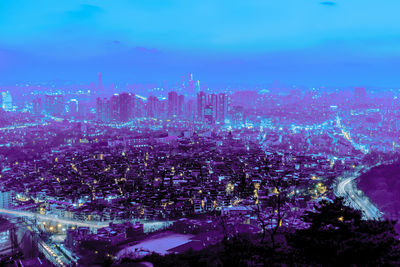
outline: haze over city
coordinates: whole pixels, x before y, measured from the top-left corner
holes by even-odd
[[[135,1],[86,1],[15,0],[0,2],[0,266],[114,266],[194,266],[400,266],[400,179],[400,86],[398,68],[400,62],[399,1],[389,0],[384,2],[351,0],[321,1],[308,0],[252,1],[167,1],[157,0]]]

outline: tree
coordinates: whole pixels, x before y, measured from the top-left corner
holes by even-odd
[[[266,186],[270,188],[270,192],[267,199],[265,203],[260,203],[257,198],[256,203],[257,203],[253,209],[253,213],[257,219],[258,224],[262,230],[261,243],[265,242],[266,233],[268,233],[270,238],[273,249],[276,245],[276,237],[279,232],[279,230],[282,226],[283,220],[286,215],[289,208],[289,201],[288,196],[290,189],[293,184],[292,180],[287,178],[288,171],[280,173],[275,172],[275,174],[271,175],[268,168],[266,173],[267,177],[267,181]]]
[[[294,234],[287,234],[287,241],[292,250],[293,260],[298,263],[311,264],[319,264],[331,266],[354,265],[373,266],[390,265],[394,265],[400,261],[400,243],[395,232],[394,227],[395,222],[391,221],[372,221],[362,220],[362,216],[361,212],[354,210],[349,207],[343,205],[343,199],[338,198],[331,202],[323,200],[315,207],[315,211],[307,212],[302,219],[309,224],[309,228],[296,231]]]
[[[78,253],[80,256],[79,264],[83,266],[97,265],[106,266],[111,266],[112,262],[113,262],[111,252],[112,254],[112,249],[108,242],[95,240],[85,240],[80,243],[78,250]]]

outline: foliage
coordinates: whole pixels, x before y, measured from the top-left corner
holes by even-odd
[[[395,266],[400,262],[400,243],[393,227],[394,221],[370,221],[362,220],[361,213],[343,205],[342,199],[337,199],[333,202],[321,201],[314,211],[307,212],[302,219],[309,224],[308,228],[289,233],[283,233],[287,241],[274,244],[270,241],[262,243],[258,242],[260,236],[256,235],[251,236],[237,235],[213,246],[208,247],[200,251],[188,251],[184,253],[161,256],[154,253],[139,260],[125,260],[113,266],[133,266],[133,262],[146,261],[152,262],[156,266],[283,266],[380,266],[384,265]]]
[[[391,221],[370,221],[362,220],[361,213],[343,205],[341,199],[337,199],[332,203],[327,201],[323,201],[315,208],[315,212],[308,212],[304,217],[304,221],[310,223],[310,227],[287,236],[288,244],[292,251],[297,263],[318,264],[330,266],[355,265],[369,266],[394,265],[400,261],[400,245],[394,229],[395,222]]]

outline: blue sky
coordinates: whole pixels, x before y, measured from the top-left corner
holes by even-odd
[[[191,71],[205,83],[248,83],[252,84],[269,83],[278,80],[284,84],[300,84],[308,86],[336,85],[341,86],[399,86],[400,40],[400,0],[375,1],[371,0],[341,0],[324,2],[311,0],[206,0],[198,1],[184,0],[180,1],[156,0],[134,1],[124,0],[107,1],[27,0],[0,1],[0,82],[28,81],[69,80],[80,82],[95,80],[96,73],[101,71],[106,82],[147,82],[178,81],[179,77]]]

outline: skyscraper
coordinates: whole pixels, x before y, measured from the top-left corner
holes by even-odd
[[[120,99],[118,94],[115,94],[111,96],[110,101],[110,120],[113,121],[119,121],[120,117],[120,108],[119,101]]]
[[[98,74],[98,87],[97,94],[100,94],[101,95],[103,90],[101,89],[103,89],[102,82],[102,76],[100,71]]]
[[[44,108],[45,112],[49,115],[56,116],[60,116],[60,115],[64,114],[65,107],[64,104],[64,96],[62,95],[46,95],[45,98],[44,104]]]
[[[69,114],[75,118],[77,117],[78,113],[78,101],[76,99],[72,99],[68,102]]]
[[[6,111],[12,111],[13,109],[12,101],[12,97],[9,91],[4,91],[6,92],[1,92],[2,106],[2,108]]]
[[[204,110],[204,121],[208,123],[209,124],[214,124],[215,122],[213,114],[213,106],[210,104],[206,104]]]
[[[138,97],[134,97],[134,117],[139,117],[146,116],[145,111],[145,105],[144,100]]]
[[[191,121],[195,120],[196,116],[196,103],[194,99],[190,99],[185,103],[184,108],[184,116],[185,118],[190,120]]]
[[[160,114],[159,113],[160,106],[160,102],[158,98],[154,96],[149,96],[148,99],[146,109],[146,116],[152,118],[158,118]]]
[[[216,120],[220,122],[220,123],[224,123],[224,121],[227,115],[230,111],[230,95],[223,93],[219,93],[218,96],[217,105],[217,109]]]
[[[215,94],[210,94],[207,96],[208,102],[207,100],[207,104],[211,106],[212,110],[212,120],[215,121],[217,117],[218,107],[218,96]]]
[[[123,122],[126,122],[130,120],[132,116],[132,111],[134,103],[133,103],[131,94],[127,93],[123,93],[119,94],[119,120]]]
[[[170,117],[178,115],[178,96],[177,92],[173,91],[172,91],[168,93],[168,117]]]
[[[197,120],[199,121],[203,121],[204,119],[204,111],[206,104],[206,94],[204,92],[200,91],[197,95]]]
[[[96,101],[96,119],[99,121],[106,122],[107,120],[107,99],[103,99],[99,97],[98,97]]]
[[[184,95],[179,95],[178,100],[177,115],[181,117],[183,116],[184,112]]]
[[[195,81],[193,78],[193,74],[191,73],[189,73],[188,80],[185,90],[185,94],[191,97],[197,96],[195,95],[200,92],[200,82],[199,80]]]
[[[43,106],[42,105],[42,101],[40,97],[36,97],[33,101],[32,103],[33,105],[33,113],[36,115],[38,115],[42,113]]]

